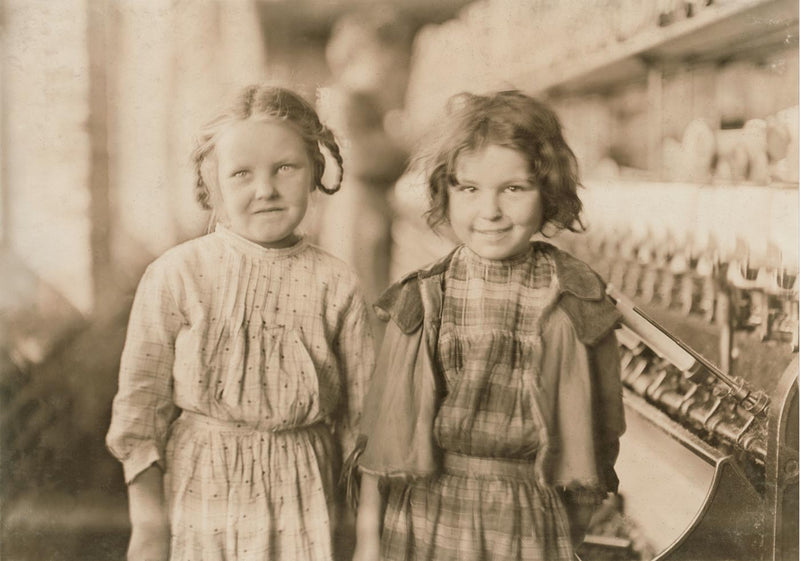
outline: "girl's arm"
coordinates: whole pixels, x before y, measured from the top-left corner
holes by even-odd
[[[363,401],[375,367],[375,349],[365,302],[360,290],[356,289],[352,294],[337,336],[336,352],[346,393],[346,408],[338,419],[337,428],[344,458],[355,448],[361,419]]]
[[[583,541],[591,520],[592,515],[605,497],[606,492],[617,492],[618,481],[614,468],[619,448],[619,439],[625,429],[625,425],[620,370],[620,361],[616,336],[612,329],[588,350],[589,365],[592,373],[593,417],[597,474],[602,484],[599,489],[583,489],[579,488],[565,491],[563,495],[565,504],[570,521],[573,544],[578,545]]]
[[[609,456],[620,434],[619,419],[613,416],[612,404],[621,407],[621,389],[619,385],[619,359],[616,354],[614,334],[610,332],[596,346],[588,346],[581,342],[569,316],[563,310],[557,309],[549,317],[541,366],[541,384],[545,398],[553,400],[553,427],[559,443],[558,452],[549,463],[554,484],[562,490],[561,494],[568,518],[573,543],[577,545],[582,541],[594,511],[608,492],[617,490],[613,480],[613,460]],[[598,363],[598,349],[609,355]]]
[[[564,489],[561,493],[563,501],[569,520],[571,539],[574,547],[578,547],[583,541],[590,524],[592,516],[604,498],[605,493],[596,489],[587,489],[577,488],[575,489]]]
[[[129,508],[132,530],[127,556],[129,561],[168,561],[170,552],[170,530],[163,484],[163,474],[161,470],[156,464],[152,464],[138,475],[128,486]]]
[[[356,546],[353,561],[379,561],[381,525],[385,503],[379,488],[379,478],[372,474],[362,473],[361,478],[360,494],[356,522]]]
[[[622,395],[621,366],[618,342],[613,330],[593,346],[590,356],[592,369],[594,376],[594,389],[596,408],[595,419],[598,441],[596,445],[599,474],[609,492],[617,492],[618,479],[614,468],[619,451],[619,441],[626,428]]]
[[[141,280],[132,307],[125,344],[121,360],[118,390],[113,402],[111,423],[106,439],[108,449],[122,464],[125,480],[128,485],[129,506],[132,528],[129,555],[131,561],[168,560],[170,537],[163,481],[163,453],[168,429],[177,409],[174,403],[172,379],[175,339],[183,323],[183,316],[170,290],[164,267],[157,263],[148,268]]]
[[[111,423],[105,440],[109,450],[122,464],[125,480],[129,485],[142,471],[157,462],[163,469],[163,456],[168,430],[177,409],[174,402],[172,375],[175,357],[174,353],[176,336],[183,326],[183,315],[170,289],[167,273],[162,263],[156,261],[145,272],[138,286],[131,311],[120,367],[118,389],[112,405]]]

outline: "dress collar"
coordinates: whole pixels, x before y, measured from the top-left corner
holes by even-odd
[[[596,301],[603,300],[605,296],[605,285],[599,275],[585,263],[566,252],[546,242],[537,241],[533,244],[547,249],[555,264],[560,289],[560,293],[570,293],[580,299]]]
[[[541,241],[535,241],[531,244],[534,251],[541,251],[547,255],[553,260],[558,281],[559,293],[569,293],[582,300],[600,301],[605,297],[605,289],[603,281],[587,264],[549,243]],[[446,270],[453,255],[459,248],[455,250],[429,267],[409,276],[417,276],[421,279],[441,274]]]
[[[302,237],[294,244],[284,248],[266,248],[234,232],[219,222],[216,226],[214,234],[220,237],[227,243],[234,247],[238,250],[248,255],[259,258],[277,259],[286,258],[297,254],[304,250],[307,246],[306,240]]]
[[[534,246],[529,246],[527,250],[521,253],[506,259],[499,260],[495,259],[489,259],[481,256],[465,245],[460,245],[461,254],[468,263],[481,266],[490,269],[502,269],[513,266],[526,261],[530,256]]]

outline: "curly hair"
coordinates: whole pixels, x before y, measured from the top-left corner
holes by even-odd
[[[474,151],[489,145],[497,145],[516,150],[527,159],[532,181],[539,186],[543,205],[543,224],[550,224],[557,231],[565,229],[575,232],[584,232],[585,226],[581,218],[582,204],[577,192],[579,185],[577,159],[563,137],[560,123],[556,115],[546,104],[516,90],[498,92],[485,96],[463,93],[450,97],[444,122],[434,129],[436,137],[429,138],[417,159],[426,171],[430,207],[426,214],[427,223],[433,228],[448,222],[448,188],[458,183],[455,172],[458,156],[464,152]]]
[[[250,85],[240,91],[228,109],[203,127],[197,141],[192,157],[196,173],[195,195],[197,200],[204,209],[213,210],[212,193],[208,185],[216,185],[216,159],[212,157],[218,136],[224,128],[232,123],[253,118],[260,118],[287,122],[299,133],[312,164],[313,182],[314,187],[329,195],[339,191],[343,174],[343,164],[339,146],[331,130],[322,124],[313,106],[296,93],[285,88],[263,85]],[[332,187],[327,187],[321,182],[325,169],[325,159],[320,147],[325,147],[336,161],[339,173],[335,183]]]

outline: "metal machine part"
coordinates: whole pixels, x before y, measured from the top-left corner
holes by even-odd
[[[618,464],[622,517],[631,520],[639,539],[647,544],[634,555],[623,559],[765,561],[798,559],[798,359],[796,342],[797,295],[784,278],[780,283],[756,282],[757,274],[747,274],[754,279],[744,284],[730,271],[737,263],[718,260],[698,273],[697,262],[687,261],[689,268],[664,269],[663,259],[643,260],[636,258],[637,250],[590,252],[592,244],[570,250],[624,284],[618,289],[611,285],[607,291],[624,318],[618,331],[627,428],[623,436]],[[589,537],[590,545],[604,541]]]

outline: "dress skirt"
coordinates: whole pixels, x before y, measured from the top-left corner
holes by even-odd
[[[165,480],[172,530],[171,561],[223,561],[227,559],[258,561],[281,559],[330,561],[332,557],[332,533],[335,527],[334,512],[335,460],[338,456],[330,430],[324,423],[277,432],[265,431],[240,423],[220,421],[205,416],[184,412],[174,423],[168,444]]]
[[[407,483],[391,483],[384,520],[381,560],[427,561],[574,561],[566,513],[562,502],[555,489],[538,485],[532,476],[531,463],[511,460],[497,460],[447,454],[444,472],[433,479]]]

